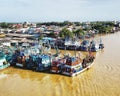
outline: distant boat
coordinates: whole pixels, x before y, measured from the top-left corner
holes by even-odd
[[[72,39],[66,39],[65,41],[65,45],[67,50],[77,50],[79,48],[80,44],[80,43],[79,39],[74,39],[76,38]]]
[[[99,49],[103,49],[104,47],[104,45],[101,38],[100,37]]]
[[[48,44],[48,42],[53,49],[56,41],[56,40],[57,39],[49,37],[45,37],[41,39],[43,40],[42,41],[43,45],[47,46]]]
[[[64,50],[66,46],[66,50],[75,50],[76,49],[77,50],[80,46],[80,41],[74,38],[75,39],[58,39],[55,44],[57,46],[59,47],[57,48]]]
[[[79,48],[80,51],[87,51],[96,52],[104,48],[104,44],[103,44],[101,39],[100,38],[100,43],[98,43],[94,40],[91,41],[91,42],[88,40],[83,40]]]
[[[88,40],[83,40],[79,48],[80,51],[88,51],[90,45],[90,41]]]
[[[104,44],[102,42],[100,38],[100,43],[99,44],[94,41],[91,41],[90,47],[90,51],[95,52],[96,52],[104,48]]]

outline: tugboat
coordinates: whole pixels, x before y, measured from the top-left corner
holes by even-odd
[[[10,66],[11,65],[7,62],[5,54],[1,51],[0,52],[0,70],[4,69]]]

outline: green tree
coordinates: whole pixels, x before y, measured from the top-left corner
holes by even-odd
[[[101,33],[107,33],[111,32],[112,28],[114,27],[114,23],[112,22],[94,22],[96,23],[92,24],[92,28],[98,30],[100,34]]]
[[[99,30],[99,33],[107,33],[111,32],[111,31],[113,27],[109,26],[97,25],[94,27],[96,30]]]
[[[40,37],[38,37],[38,41],[42,40],[43,38],[43,34],[40,34]]]
[[[59,36],[63,38],[70,37],[68,38],[73,38],[74,36],[73,32],[72,32],[66,28],[62,29],[59,35]]]
[[[1,28],[8,28],[9,26],[9,24],[5,22],[2,22],[0,25]]]
[[[81,29],[78,29],[74,31],[75,37],[77,34],[77,37],[84,36],[85,35],[85,31]]]
[[[105,28],[105,32],[108,33],[110,33],[112,31],[112,27],[110,26],[109,26]]]
[[[52,32],[48,35],[51,37],[55,37],[56,36],[54,32]]]

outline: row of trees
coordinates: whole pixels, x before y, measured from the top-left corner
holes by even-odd
[[[59,35],[61,38],[65,38],[68,37],[73,38],[74,36],[81,37],[79,36],[84,36],[85,35],[85,31],[81,29],[78,29],[71,32],[71,31],[66,28],[62,29]]]
[[[113,27],[117,27],[117,25],[112,22],[96,22],[95,24],[91,24],[92,29],[95,29],[99,31],[99,33],[109,33],[113,31]]]
[[[1,22],[3,23],[0,23],[0,27],[3,28],[9,28],[10,24],[5,22]]]
[[[85,31],[94,30],[94,29],[99,31],[99,33],[108,33],[112,31],[113,31],[113,27],[117,27],[116,28],[120,27],[119,25],[120,23],[115,23],[111,21],[107,22],[108,21],[102,22],[92,22],[86,23],[88,22],[81,22],[83,23],[79,22],[73,22],[66,21],[62,22],[49,22],[41,23],[37,23],[37,26],[40,27],[42,25],[51,26],[49,25],[54,25],[62,27],[68,25],[66,26],[74,25],[74,27],[79,26],[83,27],[86,26],[88,26],[84,28]],[[10,23],[2,22],[1,24],[0,22],[0,27],[3,28],[12,28],[12,25],[16,23]],[[72,32],[78,35],[80,35],[84,34],[83,30],[79,29],[80,30],[77,30],[74,32]],[[68,34],[67,30],[65,34]],[[64,28],[63,32],[65,30]],[[70,33],[71,35],[73,34],[71,33]],[[80,31],[80,34],[79,32]]]
[[[116,30],[113,28],[119,28],[120,29],[119,23],[116,23],[116,24],[113,22],[91,22],[88,24],[76,22],[74,23],[80,26],[84,26],[85,25],[90,26],[85,28],[75,30],[72,32],[66,28],[65,28],[61,31],[59,35],[60,37],[65,38],[66,36],[71,37],[78,36],[76,37],[84,36],[86,34],[85,31],[88,32],[91,30],[97,30],[99,34],[104,33],[110,33]]]
[[[61,26],[62,27],[68,25],[73,25],[73,22],[65,21],[63,22],[47,22],[41,23],[37,23],[37,26],[40,27],[42,25],[50,26],[51,25]]]
[[[49,26],[52,25],[60,26],[64,26],[68,25],[68,26],[72,25],[77,26],[83,26],[81,27],[86,26],[88,26],[84,28],[85,31],[94,30],[94,29],[99,31],[99,33],[109,33],[113,31],[113,27],[118,27],[116,28],[120,27],[118,22],[117,24],[116,22],[116,24],[112,21],[104,21],[90,22],[81,22],[83,23],[79,22],[73,22],[66,21],[62,22],[53,22],[39,23],[37,24],[38,26],[43,25]],[[79,29],[80,30],[76,30],[79,31],[83,31]],[[82,32],[79,34],[83,34],[83,32]],[[80,32],[76,33],[78,34],[78,33]],[[66,32],[65,34],[67,34]]]
[[[15,29],[23,27],[25,28],[27,26],[32,26],[32,24],[27,24],[27,22],[21,23],[9,23],[4,22],[0,23],[0,28],[6,28]]]

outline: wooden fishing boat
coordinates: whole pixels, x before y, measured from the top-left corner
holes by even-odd
[[[48,48],[42,47],[41,49],[37,47],[24,48],[20,50],[19,49],[15,50],[15,52],[13,53],[11,61],[10,60],[11,65],[14,65],[12,66],[23,68],[32,70],[37,71],[44,71],[50,69],[51,64],[51,60],[56,57],[57,57],[59,53],[56,47],[56,52],[55,54],[51,54],[51,55],[47,52],[51,49],[50,45]]]
[[[58,48],[64,50],[66,46],[66,50],[78,50],[80,46],[80,44],[79,39],[60,39],[56,40],[56,43],[55,43]]]
[[[61,73],[64,67],[65,63],[65,58],[58,58],[60,59],[55,60],[57,59],[52,60],[51,67],[50,71],[53,73]]]
[[[88,40],[83,40],[79,48],[80,51],[87,51],[96,52],[103,49],[104,47],[104,45],[100,39],[100,43],[95,42],[95,40],[92,40],[91,42]]]
[[[82,63],[85,62],[84,61],[80,62],[73,66],[67,65],[65,65],[65,72],[64,70],[62,74],[70,76],[75,76],[83,72],[88,69],[93,65],[93,60],[92,62],[88,61],[87,63],[85,60],[86,63]]]
[[[4,53],[0,51],[0,70],[4,69],[10,66],[10,65],[7,61]]]
[[[88,51],[89,50],[90,42],[89,40],[83,40],[81,43],[80,48],[79,46],[80,51]]]
[[[95,52],[96,52],[103,49],[104,47],[104,45],[101,41],[101,39],[99,44],[94,41],[91,41],[90,47],[90,51]]]
[[[88,56],[83,59],[82,59],[79,57],[74,57],[66,56],[63,58],[53,61],[51,67],[51,72],[55,73],[59,73],[69,76],[75,76],[90,68],[93,64],[94,60],[95,59],[93,55],[90,55]]]

